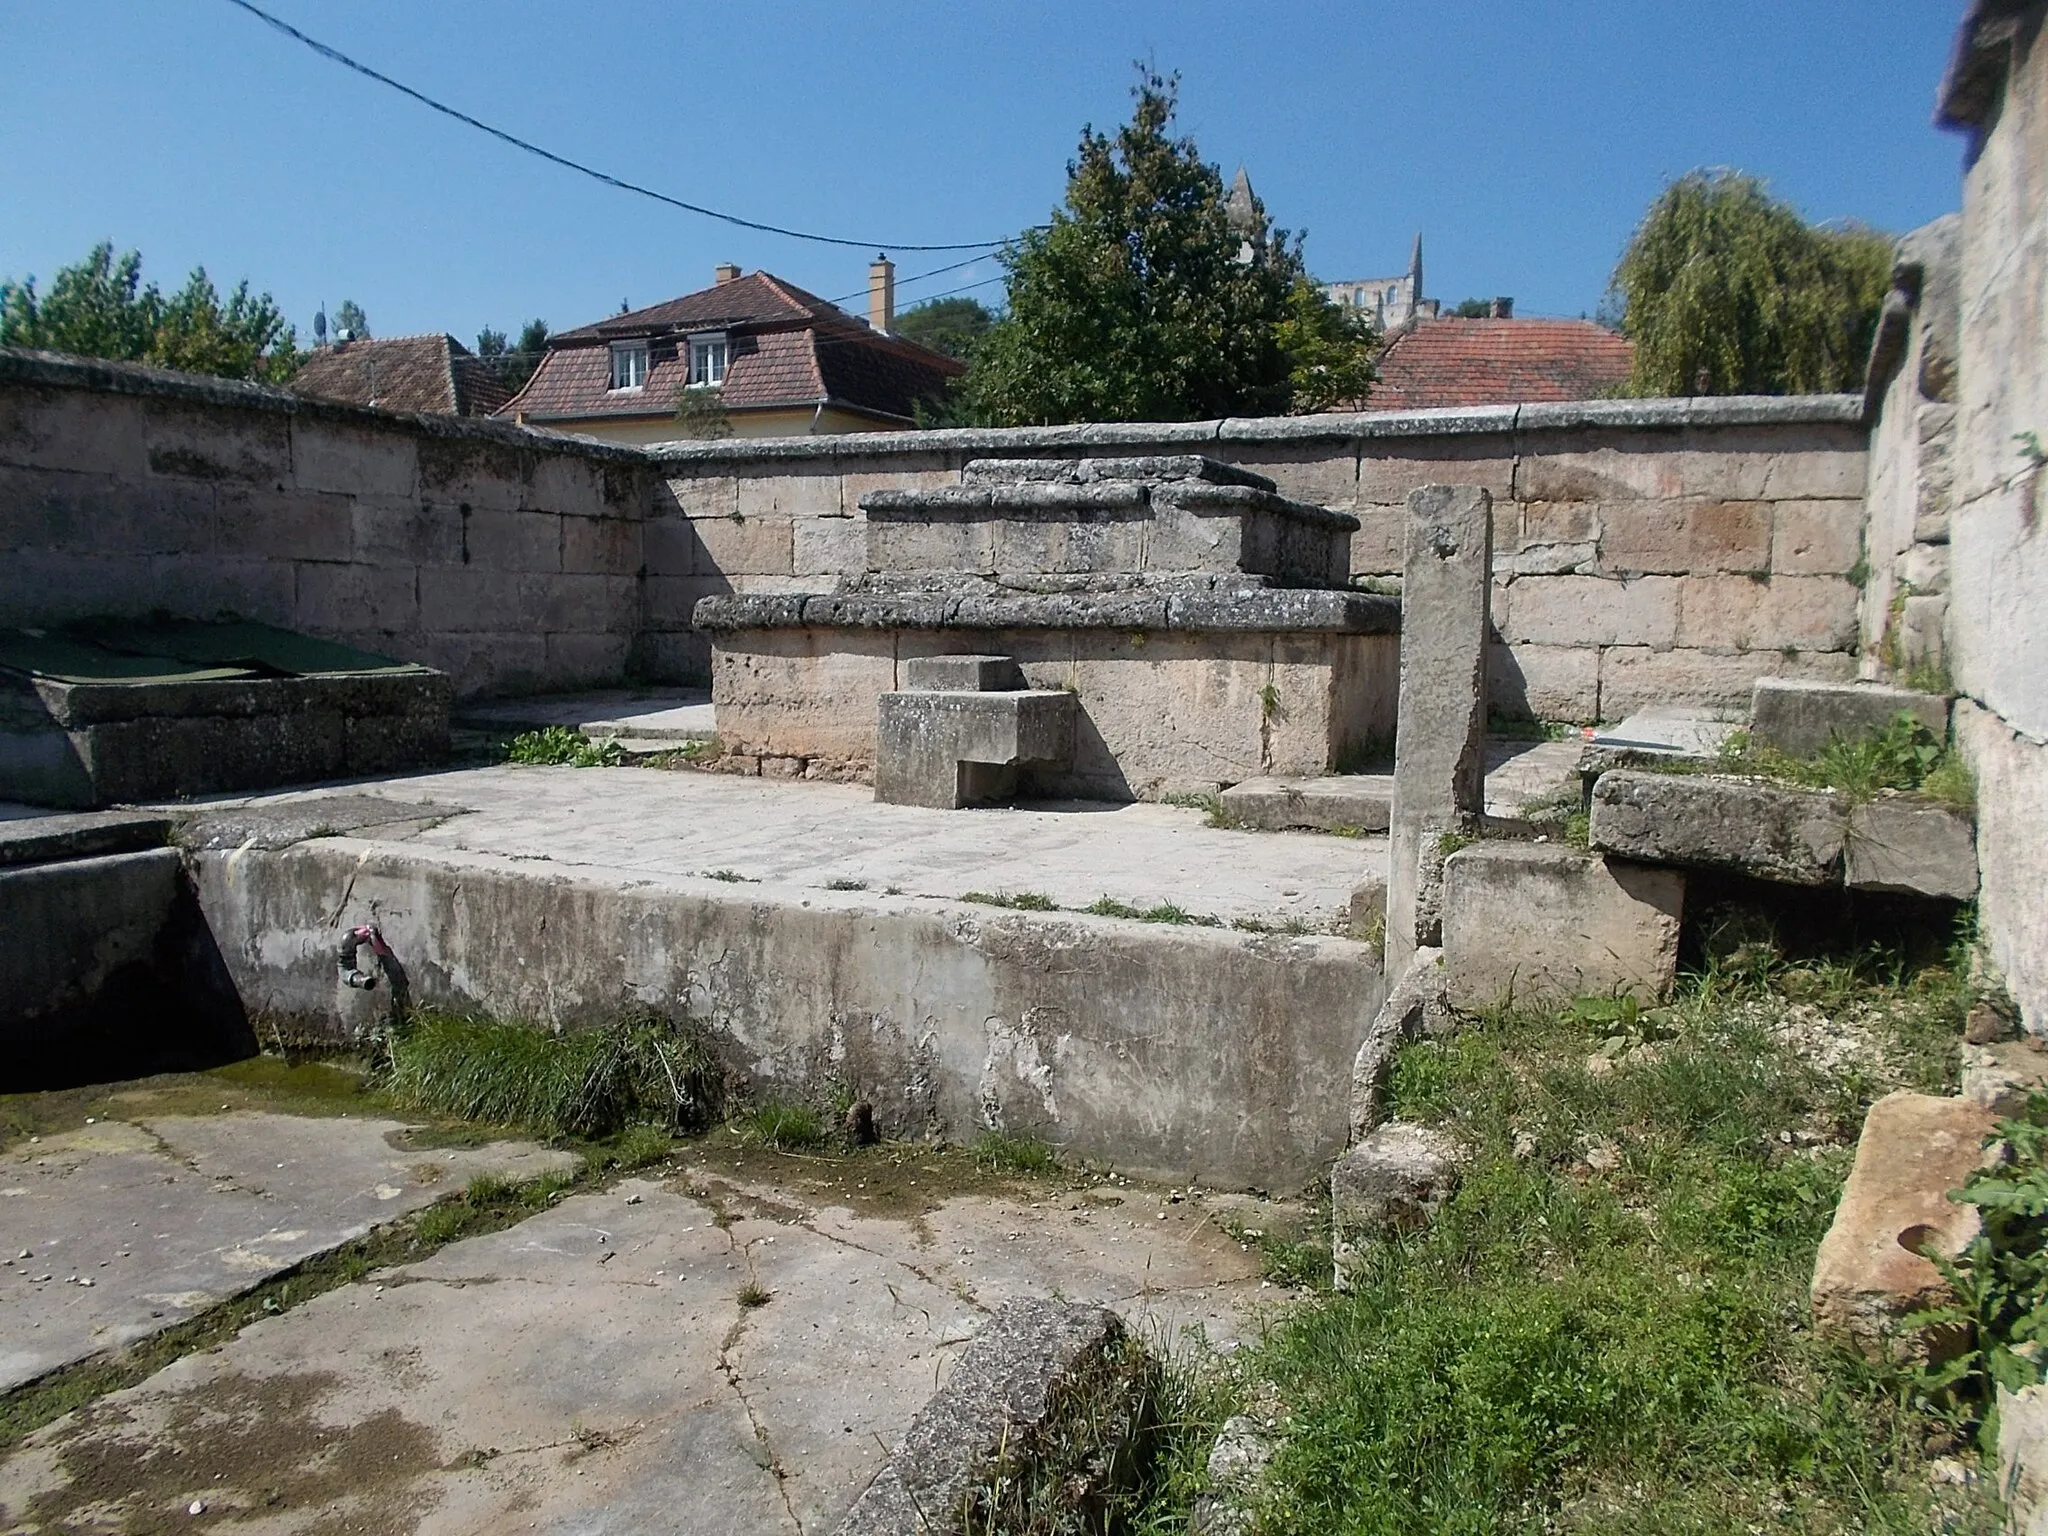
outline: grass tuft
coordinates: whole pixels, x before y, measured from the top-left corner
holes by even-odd
[[[800,1151],[822,1146],[828,1137],[819,1115],[807,1107],[771,1102],[756,1107],[744,1121],[746,1131],[760,1143],[787,1151]]]
[[[1050,1176],[1061,1172],[1059,1153],[1053,1147],[1034,1138],[1012,1136],[995,1129],[982,1132],[973,1145],[972,1153],[976,1166],[986,1172]]]
[[[1081,910],[1091,915],[1173,925],[1188,925],[1204,927],[1223,927],[1222,919],[1211,915],[1191,913],[1173,903],[1160,903],[1148,908],[1140,908],[1105,894]]]
[[[767,1305],[772,1299],[772,1293],[757,1282],[750,1280],[741,1286],[736,1296],[737,1303],[743,1309],[751,1310]]]
[[[554,1034],[543,1028],[464,1015],[423,1012],[393,1038],[387,1089],[398,1103],[416,1111],[523,1129],[543,1137],[606,1137],[643,1122],[681,1130],[703,1124],[716,1104],[717,1069],[694,1036],[655,1020],[635,1020]]]

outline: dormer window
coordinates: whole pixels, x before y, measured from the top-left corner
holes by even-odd
[[[647,380],[649,350],[646,341],[614,343],[611,348],[611,390],[642,389]]]
[[[726,375],[728,360],[728,339],[724,333],[693,336],[689,340],[689,367],[687,383],[691,387],[715,388],[722,386]]]

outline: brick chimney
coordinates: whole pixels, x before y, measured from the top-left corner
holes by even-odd
[[[1491,318],[1502,319],[1508,319],[1513,317],[1513,297],[1497,297],[1492,300],[1490,314]]]
[[[893,329],[895,296],[895,264],[884,255],[879,254],[869,268],[869,324],[876,332],[887,333]]]
[[[741,269],[738,265],[729,263],[721,263],[715,269],[715,276],[716,284],[721,285],[737,280],[741,275]]]

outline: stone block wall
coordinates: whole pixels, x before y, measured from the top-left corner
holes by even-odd
[[[2048,717],[2048,465],[2022,433],[2048,444],[2048,222],[2043,219],[2043,188],[2048,186],[2048,3],[1978,0],[1967,9],[1940,101],[1943,120],[1966,135],[1958,309],[1958,359],[1949,540],[1948,660],[1958,692],[1956,731],[1978,774],[1980,929],[2032,1032],[2048,1034]]]
[[[1169,424],[942,431],[793,440],[672,445],[651,450],[661,477],[648,527],[648,646],[676,669],[705,667],[709,648],[688,624],[695,599],[712,593],[818,591],[863,563],[862,496],[874,488],[952,486],[969,458],[1201,452],[1274,479],[1282,494],[1357,514],[1351,557],[1353,578],[1399,578],[1405,496],[1422,483],[1483,485],[1495,496],[1496,586],[1490,677],[1497,709],[1554,720],[1617,719],[1645,703],[1679,701],[1742,710],[1758,675],[1837,679],[1855,675],[1866,453],[1861,399],[1848,397],[1622,402]]]
[[[642,536],[651,478],[636,451],[569,442],[486,422],[396,415],[308,401],[277,389],[28,353],[0,351],[0,625],[47,626],[93,613],[162,611],[198,619],[228,611],[446,670],[464,695],[563,689],[619,680],[640,657]]]

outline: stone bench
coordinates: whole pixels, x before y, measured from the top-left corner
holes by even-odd
[[[911,659],[903,667],[908,688],[880,695],[874,798],[881,802],[944,809],[1005,803],[1017,794],[1019,771],[1035,765],[1060,768],[1072,761],[1076,698],[1066,690],[1026,688],[1015,659],[1006,656],[946,655]]]

